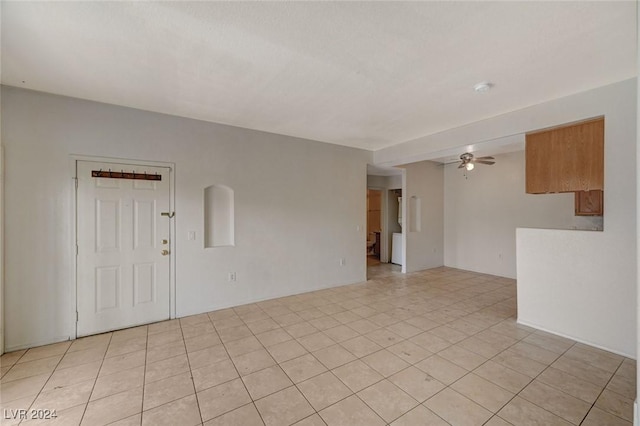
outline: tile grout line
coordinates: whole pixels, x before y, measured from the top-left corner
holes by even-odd
[[[597,401],[602,395],[611,381],[612,381],[615,376],[617,372],[624,363],[624,357],[618,366],[615,371],[611,376],[591,405],[591,406],[584,417],[580,423],[581,426],[586,419],[586,418],[593,408],[600,408],[596,406]],[[621,417],[607,410],[601,409],[603,411],[627,422],[629,422],[628,420]],[[614,391],[609,391],[612,392]]]
[[[556,357],[552,363],[547,365],[543,370],[534,377],[517,393],[506,403],[501,407],[499,411],[501,411],[507,405],[517,397],[519,397],[541,409],[545,411],[570,423],[572,423],[561,416],[550,411],[545,408],[540,406],[536,403],[529,400],[521,396],[520,395],[524,389],[525,389],[539,377],[548,369],[551,368],[551,365],[564,355],[573,347],[577,344],[574,342],[573,344]],[[569,396],[573,396],[561,390],[549,385],[551,387]],[[536,361],[524,355],[523,355],[523,357]],[[589,409],[585,415],[586,418],[590,410]],[[513,346],[512,344],[511,346],[505,350],[507,350]],[[503,419],[496,413],[495,415]],[[507,366],[503,366],[506,368],[511,368]],[[534,334],[534,332],[530,334]],[[521,339],[521,341],[525,339]]]
[[[312,416],[317,413],[319,417],[319,414],[315,408],[310,402],[304,394],[297,386],[297,385],[288,375],[276,360],[274,359],[273,358],[266,347],[260,341],[255,334],[251,334],[260,342],[260,343],[265,351],[267,351],[271,357],[276,363],[276,367],[277,365],[283,373],[289,378],[293,385],[296,389],[302,396],[313,411],[313,413],[308,416],[307,416],[304,418]],[[280,390],[272,393],[268,395],[263,396],[261,399],[265,398],[276,393],[289,388],[290,387],[286,387],[286,388]],[[246,384],[245,387],[245,388],[251,399],[255,407],[255,402],[256,402],[246,388]],[[257,410],[259,414],[263,422],[264,423],[266,424],[262,415],[258,409],[257,409],[257,405],[256,408],[256,412]],[[242,380],[242,376],[240,376],[241,379],[244,386],[244,380]],[[280,325],[277,321],[273,320],[279,325]],[[297,422],[303,419],[298,419],[300,420],[296,420],[296,422]],[[241,319],[243,322],[245,321]],[[280,328],[284,330],[282,327]],[[271,367],[267,367],[265,368],[269,368]],[[249,328],[248,325],[247,328]],[[245,324],[246,326],[246,321]],[[324,373],[319,373],[322,374]],[[253,333],[253,331],[251,332]],[[260,369],[259,371],[261,371]],[[252,372],[251,374],[253,374]],[[314,377],[316,377],[315,375]],[[286,333],[286,330],[285,331]],[[309,353],[310,355],[310,352]],[[314,358],[315,360],[315,357]]]
[[[204,424],[204,421],[202,417],[202,412],[200,408],[200,404],[197,393],[193,376],[193,370],[191,367],[191,363],[189,357],[189,353],[187,349],[184,335],[184,331],[182,321],[178,320],[182,337],[183,344],[185,348],[185,355],[189,369],[189,372],[194,393],[194,397],[196,402],[196,406],[198,410],[198,414],[200,419],[200,424]],[[208,320],[211,324],[219,339],[219,336],[211,320],[207,314]],[[146,385],[146,371],[145,373],[145,387]]]
[[[95,386],[98,380],[101,369],[102,370],[108,349],[109,346],[113,337],[113,333],[111,332],[110,331],[109,343],[108,343],[106,348],[95,378],[93,386],[90,393],[89,394],[89,398],[86,403],[85,408],[83,411],[79,424],[82,424],[88,408],[91,401],[91,396],[95,390]]]
[[[483,331],[489,330],[501,322],[505,320],[504,319],[492,325],[488,326],[483,329],[476,332],[472,335],[467,335],[463,340],[453,343],[449,341],[446,342],[451,344],[446,348],[445,348],[440,351],[434,353],[430,356],[426,358],[424,359],[426,359],[434,355],[438,355],[440,352],[444,351],[453,346],[454,346],[467,339],[475,336]],[[458,320],[463,319],[467,316],[471,315],[482,310],[496,305],[503,302],[504,301],[500,301],[495,303],[484,307],[469,313],[468,314],[458,318],[454,319],[442,324],[437,327],[433,327],[436,328],[447,325]],[[467,373],[452,383],[448,385],[445,385],[445,388],[444,388],[435,394],[428,398],[423,402],[418,404],[422,405],[427,401],[443,391],[447,389],[450,389],[456,392],[455,389],[451,388],[452,385],[473,372],[475,369],[471,370],[467,370]],[[515,345],[527,338],[525,337],[520,339],[516,339],[516,342],[515,342],[497,354],[493,357],[488,359],[476,368],[478,368],[494,358],[501,353],[509,349]],[[461,394],[464,397],[477,404],[488,411],[491,412],[491,410],[490,410],[478,403]],[[502,406],[501,409],[505,406],[519,394],[520,392],[517,393],[513,395],[515,396],[513,397]],[[492,418],[496,416],[498,416],[496,411],[496,413],[492,413],[491,417],[486,421],[488,421]],[[534,378],[530,380],[528,384],[530,384],[536,378]],[[458,302],[454,303],[446,306],[452,306],[458,303]],[[470,297],[463,300],[470,300],[473,296]],[[452,364],[457,365],[456,363],[448,360],[448,361],[454,363]],[[484,357],[484,355],[479,354],[475,354]],[[410,340],[410,338],[403,340],[404,341]],[[466,370],[466,369],[467,368],[459,366],[462,368]],[[461,332],[461,331],[454,328],[457,331]],[[470,351],[474,354],[476,352]],[[410,365],[414,367],[415,364]],[[503,366],[503,367],[508,368],[510,367]],[[408,370],[409,367],[404,368]],[[535,333],[533,332],[528,335]],[[464,334],[468,334],[463,332],[462,332]],[[559,354],[558,358],[561,356]],[[427,373],[425,372],[425,374],[429,374]],[[542,372],[538,374],[542,374]],[[524,356],[527,358],[529,357]],[[437,413],[433,413],[436,414],[437,416]],[[505,336],[508,337],[510,336]],[[405,370],[400,370],[403,371]]]
[[[140,425],[142,425],[144,413],[144,400],[146,388],[146,383],[147,361],[147,355],[149,348],[149,326],[146,326],[145,350],[144,363],[144,370],[142,384],[142,394],[140,410]]]
[[[37,392],[36,396],[27,409],[27,413],[31,409],[43,391],[49,381],[62,361],[62,360],[72,346],[73,342],[71,342],[54,368],[40,390]],[[12,368],[6,373],[8,374],[10,370],[18,364],[19,360],[23,357],[28,353],[30,349],[28,349],[21,355],[11,367]],[[22,424],[24,419],[21,419],[17,424]]]
[[[244,404],[240,407],[237,407],[232,410],[226,412],[207,420],[208,421],[218,418],[224,415],[236,410],[249,404],[253,405],[261,420],[263,424],[267,425],[266,424],[262,415],[255,404],[254,400],[245,384],[239,371],[227,349],[225,342],[221,338],[221,343],[229,359],[235,370],[237,375],[245,390],[251,401],[250,403]],[[232,306],[231,310],[233,310],[235,315],[243,322],[244,326],[247,324],[239,316]],[[218,330],[215,326],[214,321],[209,317],[214,329],[219,336]],[[227,383],[237,379],[232,379],[224,383]],[[204,425],[204,420],[202,417],[202,412],[200,411],[202,420]],[[212,387],[215,387],[221,385],[223,383],[216,385]],[[263,344],[258,340],[261,346]],[[253,331],[251,336],[256,337],[253,335]],[[241,338],[234,340],[240,340]]]
[[[396,356],[399,356],[389,351],[388,350],[389,347],[399,344],[403,342],[409,341],[410,337],[408,338],[404,338],[403,336],[397,335],[402,338],[401,340],[393,345],[387,346],[388,347],[383,347],[379,350],[372,353],[372,354],[376,353],[380,352],[383,350],[385,350],[391,353]],[[382,376],[382,379],[371,384],[358,392],[371,387],[385,380],[389,381],[390,383],[396,387],[405,394],[407,393],[392,382],[386,377]],[[357,392],[352,392],[352,394],[342,399],[341,401],[353,395],[354,395],[377,415],[378,415],[379,418],[381,416],[361,398],[360,397],[357,393]],[[380,328],[378,330],[382,329],[393,332],[394,331],[388,330],[388,327],[401,322],[404,322],[404,320],[400,320],[398,321],[393,323],[386,326],[386,327],[376,323]],[[408,411],[410,411],[414,409],[418,406],[422,406],[426,400],[421,403],[412,396],[410,394],[406,394],[417,403],[419,404],[414,407]],[[396,374],[409,368],[415,366],[415,362],[414,364],[409,363],[409,365],[403,369],[402,369],[395,373],[393,374]],[[460,318],[455,319],[441,325],[438,326],[441,326],[457,320],[464,317],[460,317]],[[382,419],[385,424],[390,424],[391,422],[387,422],[383,419]],[[482,309],[472,312],[468,313],[468,315],[472,314]],[[433,353],[430,356],[425,358],[425,359],[436,354],[438,353]],[[340,401],[336,401],[335,403],[330,405],[330,406],[338,403]],[[357,358],[357,360],[362,360],[363,357],[359,357],[361,358]],[[449,347],[454,345],[458,343],[452,343]],[[442,391],[441,389],[441,391],[436,393],[437,394],[432,395],[432,397],[436,395]],[[407,413],[403,413],[402,415],[397,418],[399,418],[406,414]],[[445,385],[445,387],[443,390],[450,387]],[[365,361],[365,364],[370,368],[372,367],[367,365]],[[399,318],[391,316],[395,319]],[[434,414],[439,417],[436,412]],[[398,419],[394,419],[392,422],[397,420]],[[347,324],[342,324],[348,326],[348,322]],[[487,329],[492,326],[488,326],[490,327],[484,328]],[[401,360],[403,358],[397,357]],[[369,354],[365,356],[367,356],[372,355],[370,354]],[[342,381],[338,376],[337,378]],[[394,310],[398,308],[395,308],[391,310]],[[355,331],[359,333],[357,330],[353,330]],[[424,329],[422,332],[426,332]],[[431,351],[426,350],[430,353]],[[364,335],[360,334],[362,335],[360,336],[366,336]],[[472,336],[466,336],[468,337],[466,338],[470,337]],[[429,399],[431,398],[427,398],[427,400]],[[446,347],[445,349],[442,350],[446,350]],[[375,368],[374,371],[376,371]],[[422,333],[417,333],[420,334]],[[329,407],[324,407],[327,408]]]
[[[343,290],[338,291],[334,288],[319,290],[307,293],[319,298],[314,303],[312,298],[303,298],[296,295],[273,299],[276,303],[270,304],[266,301],[246,305],[247,307],[254,305],[271,320],[278,324],[276,328],[266,330],[262,332],[281,330],[288,334],[285,327],[308,322],[314,319],[327,318],[336,320],[335,315],[350,313],[358,317],[357,319],[344,322],[349,316],[344,314],[336,325],[313,332],[326,335],[326,331],[330,329],[345,326],[357,333],[354,338],[362,337],[377,344],[366,335],[378,330],[385,331],[398,335],[394,331],[387,329],[397,324],[405,323],[410,319],[418,317],[434,322],[436,326],[425,330],[421,327],[416,327],[421,330],[418,334],[409,337],[397,336],[401,339],[391,345],[382,347],[375,351],[360,358],[341,345],[346,341],[338,342],[331,338],[335,345],[344,349],[357,358],[333,368],[338,368],[351,362],[358,360],[362,361],[365,357],[385,350],[409,364],[393,374],[397,374],[409,368],[426,359],[439,354],[451,347],[459,347],[484,358],[484,355],[474,350],[460,345],[464,341],[477,336],[482,332],[489,331],[516,341],[490,358],[486,358],[483,363],[471,370],[461,367],[468,372],[462,376],[432,396],[421,402],[409,394],[410,397],[420,405],[447,388],[454,390],[453,385],[475,371],[483,365],[522,342],[536,332],[534,331],[523,337],[516,337],[506,329],[496,331],[492,329],[515,318],[510,306],[515,297],[506,290],[513,284],[496,282],[488,279],[474,283],[467,283],[467,281],[479,279],[481,277],[465,276],[458,280],[454,277],[444,277],[441,273],[437,275],[423,276],[409,277],[398,282],[385,282],[384,279],[368,288],[367,283],[337,287]],[[439,327],[448,327],[466,337],[453,343],[447,339],[448,346],[437,352],[433,352],[419,344],[417,346],[431,354],[416,362],[412,362],[391,351],[389,348],[407,342],[417,345],[411,339],[415,336],[430,332]],[[373,322],[377,328],[369,333],[364,334],[349,325],[354,322],[364,320],[371,322],[370,318],[383,313],[394,320],[383,327],[379,323]],[[243,318],[249,318],[252,312],[256,312],[253,308],[242,311],[242,316],[232,307],[233,317],[239,319],[243,325],[249,329],[251,336],[257,339],[260,344],[261,350],[265,350],[273,359],[268,348],[260,341],[252,328],[248,326],[249,322],[253,325],[254,321],[248,321]],[[574,343],[556,357],[551,363],[543,362],[544,368],[523,387],[497,411],[499,412],[534,381],[536,380],[559,359],[577,345]],[[307,378],[299,383],[295,383],[280,390],[264,396],[261,399],[295,385],[297,391],[301,393],[314,412],[303,419],[307,418],[319,413],[309,402],[306,396],[300,391],[299,384],[312,379],[329,371],[333,376],[338,378],[340,382],[346,385],[331,369],[327,370]],[[227,349],[227,344],[220,339],[220,341],[239,378],[243,383],[244,388],[251,400],[254,407],[263,421],[262,415],[255,405],[254,401]],[[356,302],[362,306],[372,309],[377,313],[367,316],[363,316],[352,311],[359,308],[348,302],[354,302],[359,298],[365,298],[369,301],[365,303]],[[595,405],[598,399],[620,370],[625,361],[623,359],[600,392],[598,397],[584,416],[581,422],[583,422]],[[476,331],[472,328],[465,327],[465,323],[453,324],[460,321],[474,322],[485,318],[491,323]],[[283,326],[281,322],[275,321],[274,318],[286,316],[295,313],[300,321]],[[52,376],[71,347],[71,344],[67,349],[32,403],[33,405]],[[146,385],[148,341],[149,331],[147,327],[147,338],[145,350],[144,382],[143,387],[143,404],[144,402],[144,389]],[[347,386],[351,393],[346,397],[331,404],[327,408],[354,395],[366,406],[379,416],[372,408]],[[188,353],[186,353],[192,384],[199,410],[199,404]],[[423,316],[432,313],[437,313],[441,311],[442,315],[439,319],[446,319],[446,322],[434,321],[428,316]],[[301,316],[300,312],[309,311],[314,309],[323,315],[311,317]],[[440,306],[420,309],[420,306],[430,300],[436,301]],[[107,348],[107,352],[103,355],[98,372],[102,370],[110,344],[114,342],[112,333]],[[476,293],[471,290],[476,286],[489,285],[492,289]],[[373,384],[368,385],[364,390],[386,379],[403,392],[406,392],[390,380],[389,377],[384,376]],[[181,321],[177,320],[181,328],[182,344],[186,349],[186,341]],[[28,349],[20,356],[7,372],[7,373],[28,353]],[[304,303],[305,307],[295,311],[292,306],[297,303]],[[421,286],[432,284],[435,280],[437,285],[425,290],[420,290]],[[304,356],[310,354],[317,362],[318,360],[315,355],[303,346],[305,350]],[[574,396],[554,386],[547,385],[568,396]],[[525,353],[518,356],[534,361],[538,361]],[[280,314],[278,310],[278,306],[288,310],[290,313]],[[342,303],[349,304],[351,308],[346,307],[339,301],[341,297],[348,299]],[[542,410],[551,414],[556,415],[534,403],[531,403]],[[500,364],[504,368],[510,371],[518,371],[507,366]],[[410,304],[406,307],[400,304],[401,299]],[[448,284],[454,284],[455,288],[445,290]],[[293,342],[300,344],[298,338],[291,336]],[[94,388],[90,391],[93,393],[99,376],[94,379]],[[535,343],[529,343],[538,348],[547,349],[543,346],[539,346]],[[276,360],[275,365],[282,370],[281,363]],[[477,303],[471,303],[476,298],[484,297]],[[87,402],[82,417],[85,416],[89,402]],[[211,316],[207,314],[209,323],[214,322]],[[457,366],[458,364],[445,357],[443,358]],[[487,421],[499,415],[495,412]],[[338,312],[334,312],[338,306],[343,309]],[[415,408],[415,407],[402,414],[400,418]],[[483,343],[490,344],[490,342],[480,338]],[[214,329],[219,338],[218,330],[214,324]],[[144,405],[141,412],[141,422],[144,411]],[[426,290],[437,290],[429,294]],[[431,335],[441,338],[437,334],[431,333]],[[199,420],[203,420],[201,410]],[[489,380],[493,385],[503,388]],[[453,317],[448,314],[451,309]],[[480,406],[484,408],[483,404],[475,403]],[[464,312],[464,315],[459,315],[459,312]],[[377,304],[376,308],[370,307]],[[326,309],[318,309],[326,306]],[[474,315],[473,319],[467,319]],[[411,308],[415,306],[415,311]],[[620,395],[612,391],[615,395]],[[467,399],[474,401],[463,395]],[[371,368],[366,362],[367,367]],[[240,339],[234,339],[229,342]],[[587,365],[591,364],[585,361]],[[265,370],[261,369],[255,372]],[[566,373],[572,376],[574,374]],[[243,407],[247,404],[235,409]]]

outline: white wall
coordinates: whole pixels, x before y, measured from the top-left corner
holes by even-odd
[[[636,131],[636,177],[637,181],[636,192],[636,215],[640,214],[640,133],[637,126]],[[639,336],[640,330],[640,316],[637,315],[640,310],[640,291],[637,290],[640,286],[640,262],[636,262],[636,288],[638,304],[636,306],[636,316],[637,328],[636,332],[637,344],[640,345],[640,340]],[[638,396],[640,396],[640,387],[637,387],[637,395],[634,404],[634,426],[640,425],[640,419],[638,411]],[[636,89],[637,91],[636,108],[636,126],[640,121],[640,84],[638,84]],[[637,13],[636,22],[636,32],[638,39],[637,46],[640,46],[640,12],[639,1],[636,8]],[[638,226],[640,216],[636,216],[636,222],[637,226],[636,231],[636,247],[640,247],[640,226]],[[636,383],[640,383],[640,369],[636,361]],[[639,74],[640,72],[640,54],[637,58]],[[637,349],[636,354],[640,353],[640,346]]]
[[[403,192],[403,227],[405,238],[405,260],[406,272],[411,272],[440,266],[444,264],[443,250],[444,246],[444,171],[442,166],[437,163],[429,161],[424,161],[415,163],[404,165],[406,172],[406,180]],[[420,200],[419,232],[411,226],[414,212],[410,206],[412,197]]]
[[[515,233],[517,227],[569,229],[602,229],[602,217],[574,216],[574,194],[525,194],[525,158],[524,151],[504,154],[494,155],[496,162],[493,166],[479,165],[473,170],[465,173],[454,164],[445,166],[445,221],[445,249],[444,262],[446,266],[512,278],[516,278],[516,254]]]
[[[517,234],[518,318],[521,323],[543,329],[635,358],[637,315],[635,301],[637,297],[636,198],[636,148],[637,104],[635,79],[570,97],[567,107],[571,110],[582,110],[584,117],[605,115],[605,149],[604,232],[596,232],[519,229]]]
[[[74,228],[74,192],[71,154],[172,162],[176,165],[176,231],[174,251],[176,258],[176,314],[182,316],[284,295],[365,280],[366,270],[364,251],[366,214],[366,166],[372,155],[366,151],[109,105],[12,88],[2,87],[2,139],[5,146],[5,224],[6,263],[5,302],[6,350],[67,339],[75,335]],[[204,249],[203,189],[212,184],[227,185],[235,191],[235,247]],[[229,271],[237,271],[237,283],[229,283],[226,278]],[[196,241],[187,241],[187,231],[196,231]],[[346,258],[346,266],[340,266],[339,258]]]
[[[636,79],[631,79],[515,111],[485,120],[374,152],[374,163],[378,165],[397,165],[412,159],[437,158],[437,153],[443,150],[475,144],[489,148],[492,141],[509,136],[598,116],[605,115],[605,211],[603,232],[560,231],[541,231],[539,236],[534,229],[518,233],[517,248],[518,317],[521,322],[634,357],[637,349],[636,316],[637,275],[636,224],[636,154],[637,92]],[[544,297],[527,297],[527,289],[533,289]],[[577,284],[580,292],[558,291],[563,288],[575,288]],[[564,259],[562,263],[548,263],[549,258]],[[573,246],[582,248],[567,253],[562,250]]]
[[[629,256],[613,244],[606,232],[599,232],[518,228],[517,233],[518,275],[518,322],[633,358],[636,358],[636,314],[635,310],[636,288],[629,283]]]
[[[4,155],[3,157],[4,145],[2,139],[2,112],[0,108],[0,354],[4,353],[5,344],[4,309],[4,235],[3,237],[4,229]],[[0,2],[0,16],[2,12],[2,5]],[[0,92],[0,105],[2,100],[1,91]],[[2,31],[0,31],[0,39],[1,37]]]
[[[2,131],[1,120],[2,122],[2,114],[0,109],[0,354],[4,353],[5,342],[4,323],[4,240],[3,236],[4,216],[4,194],[3,190],[4,186],[4,167],[3,152],[4,146],[1,135]],[[0,2],[0,16],[2,11],[2,5]],[[0,93],[0,105],[1,103],[1,91]],[[2,31],[0,31],[0,39],[1,37]]]
[[[370,188],[377,188],[398,189],[402,188],[402,174],[398,175],[386,176],[371,175],[367,175],[367,186]]]
[[[0,137],[0,354],[4,353],[5,342],[4,321],[4,241],[4,161],[4,146],[1,141],[1,135]],[[0,136],[1,134],[1,110],[0,112]],[[1,101],[1,94],[0,96],[0,103]]]
[[[367,175],[367,187],[370,188],[382,188],[386,187],[387,181],[387,176]]]

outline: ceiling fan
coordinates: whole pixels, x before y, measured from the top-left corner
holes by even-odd
[[[474,169],[476,163],[480,164],[491,165],[495,164],[495,158],[490,156],[486,156],[475,158],[473,154],[469,153],[463,153],[460,157],[461,162],[458,168],[465,168],[469,171]]]

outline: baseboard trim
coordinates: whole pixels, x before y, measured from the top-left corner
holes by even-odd
[[[70,336],[58,336],[51,339],[47,339],[29,343],[21,344],[5,347],[5,353],[7,353],[19,350],[28,349],[41,346],[72,340],[75,340]]]
[[[557,336],[569,339],[609,352],[626,357],[632,359],[636,360],[636,356],[632,355],[598,344],[577,337],[562,333],[552,330],[546,328],[530,322],[524,321],[518,318],[516,323],[552,334]]]

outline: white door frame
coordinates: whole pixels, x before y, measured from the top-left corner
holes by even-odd
[[[170,190],[170,211],[175,213],[175,163],[167,162],[149,161],[133,159],[81,155],[72,154],[70,156],[71,180],[70,184],[74,195],[72,198],[72,213],[73,223],[71,227],[72,236],[71,240],[72,244],[70,248],[70,258],[73,259],[72,272],[74,282],[71,307],[72,306],[73,311],[69,313],[73,326],[73,337],[77,339],[77,298],[78,274],[77,255],[77,226],[78,222],[77,211],[77,183],[76,166],[78,161],[86,161],[108,163],[127,164],[145,166],[164,167],[170,170],[169,178]],[[170,218],[169,235],[170,246],[169,249],[171,254],[170,259],[169,281],[170,285],[169,297],[170,301],[170,319],[176,318],[176,246],[175,235],[176,237],[176,217]]]
[[[407,172],[406,168],[402,168],[402,212],[402,266],[401,271],[403,274],[407,273],[407,258],[408,246],[407,241],[408,217],[409,217],[407,213],[408,209],[408,205],[407,201],[408,197],[407,186]]]
[[[4,324],[4,305],[5,301],[4,294],[4,151],[4,147],[0,141],[0,355],[4,354],[4,341],[5,337]]]

